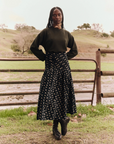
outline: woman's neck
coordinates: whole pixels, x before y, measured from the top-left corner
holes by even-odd
[[[61,28],[61,23],[59,24],[53,24],[53,27],[56,28],[61,29],[62,27]]]

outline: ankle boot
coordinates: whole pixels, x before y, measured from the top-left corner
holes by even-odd
[[[63,137],[62,136],[58,130],[58,120],[54,120],[53,123],[53,134],[55,137],[55,139],[59,140]]]
[[[65,119],[60,120],[61,128],[61,133],[64,137],[66,135],[67,131],[67,124],[69,123],[70,119],[69,117],[65,117],[67,118]]]

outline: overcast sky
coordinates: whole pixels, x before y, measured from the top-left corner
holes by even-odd
[[[1,24],[5,23],[8,27],[10,29],[14,29],[15,24],[18,23],[22,24],[24,23],[30,26],[34,26],[36,28],[40,30],[44,29],[46,27],[49,15],[49,13],[52,7],[58,6],[63,9],[64,17],[64,24],[66,29],[71,32],[72,31],[77,28],[77,26],[84,24],[82,23],[87,23],[91,24],[96,23],[102,24],[104,32],[110,33],[109,32],[114,30],[114,0],[0,0],[0,24]]]

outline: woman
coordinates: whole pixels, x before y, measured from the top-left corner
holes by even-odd
[[[53,134],[57,140],[60,140],[67,132],[67,125],[70,119],[70,118],[65,115],[68,113],[72,114],[76,113],[76,109],[75,98],[72,79],[69,65],[68,60],[72,58],[77,55],[78,51],[77,52],[77,47],[73,37],[69,32],[64,29],[64,18],[62,10],[59,7],[55,7],[51,9],[48,23],[46,28],[40,32],[36,38],[33,42],[30,48],[34,55],[44,62],[45,59],[45,70],[41,81],[39,97],[38,104],[37,115],[37,119],[44,120],[53,120]],[[43,46],[46,52],[46,54],[45,54],[40,50],[38,49],[39,45]],[[60,122],[61,126],[61,134],[58,130],[58,122]],[[67,53],[66,54],[67,48],[68,46],[71,50]]]

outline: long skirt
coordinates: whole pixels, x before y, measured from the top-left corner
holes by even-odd
[[[65,119],[67,113],[73,114],[76,113],[76,106],[75,97],[72,79],[71,72],[66,53],[49,53],[49,51],[46,55],[45,64],[45,70],[41,80],[39,97],[38,101],[37,118],[37,119],[44,120],[54,120]]]

